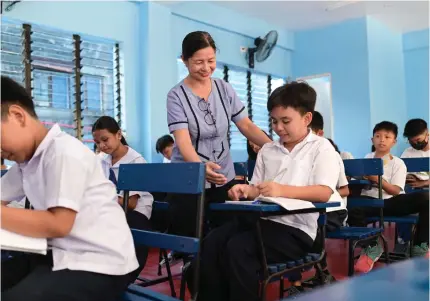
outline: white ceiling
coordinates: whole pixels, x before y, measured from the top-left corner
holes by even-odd
[[[205,1],[220,6],[224,7],[248,16],[258,18],[276,26],[291,30],[301,30],[313,28],[336,23],[349,19],[363,17],[367,15],[372,16],[380,20],[396,31],[405,32],[429,28],[429,1],[354,1],[350,0],[338,1],[249,1]],[[174,5],[183,1],[165,1],[163,4]],[[341,6],[335,9],[326,11],[326,9],[337,5]]]

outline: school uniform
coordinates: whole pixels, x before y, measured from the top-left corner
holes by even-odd
[[[202,162],[212,161],[222,167],[218,172],[226,176],[228,184],[222,185],[217,185],[206,182],[206,202],[224,202],[228,197],[228,191],[234,183],[235,173],[228,140],[228,133],[231,121],[235,123],[247,117],[247,111],[230,84],[220,79],[211,78],[212,89],[207,101],[194,94],[190,88],[182,81],[170,90],[167,97],[167,117],[170,134],[177,130],[185,129],[189,131],[192,144]],[[171,232],[179,235],[190,236],[195,236],[195,220],[197,213],[197,198],[194,196],[173,194],[168,196],[166,200],[170,203],[171,221]],[[176,143],[173,148],[171,163],[185,162]]]
[[[224,225],[210,232],[203,242],[199,297],[203,300],[220,300],[249,301],[258,300],[259,283],[261,268],[255,234],[252,226],[243,225],[236,221]],[[330,187],[333,192],[330,201],[342,201],[335,188],[339,178],[339,163],[334,149],[328,140],[309,133],[307,137],[290,151],[277,141],[265,144],[259,152],[251,184],[256,185],[272,179],[280,184],[298,186],[322,185]],[[260,220],[263,242],[268,263],[284,262],[302,257],[311,250],[317,235],[317,227],[318,213],[301,214],[267,217]]]
[[[2,300],[30,300],[34,301],[65,300],[87,301],[94,300],[108,300],[120,294],[131,280],[130,276],[138,267],[132,236],[124,215],[116,201],[117,197],[114,185],[105,178],[99,161],[92,151],[75,138],[61,131],[59,125],[54,125],[38,147],[30,161],[20,164],[15,164],[1,180],[2,187],[1,196],[3,201],[21,200],[25,196],[27,196],[35,210],[46,210],[57,207],[63,207],[78,212],[71,231],[66,237],[48,239],[48,244],[51,250],[47,256],[33,255],[23,255],[2,263]]]
[[[406,179],[407,169],[405,163],[400,158],[390,155],[384,160],[383,173],[382,178],[390,184],[397,186],[401,189],[400,194],[394,196],[389,194],[383,189],[382,197],[384,200],[384,207],[383,211],[385,216],[391,216],[400,217],[418,213],[419,219],[415,236],[415,243],[419,244],[424,242],[428,242],[429,232],[429,196],[428,192],[418,192],[405,194],[404,189]],[[379,216],[380,212],[379,208],[360,207],[358,208],[352,208],[348,210],[348,224],[351,226],[358,226],[367,227],[367,218]],[[379,191],[377,185],[373,185],[362,189],[361,196],[367,198],[379,198]],[[364,158],[374,158],[375,153],[370,153]]]
[[[126,217],[129,226],[133,229],[146,230],[150,230],[151,228],[150,220],[152,211],[153,197],[150,193],[146,192],[130,191],[129,196],[139,195],[136,207],[132,210],[128,209]],[[118,181],[119,168],[121,164],[131,164],[146,163],[146,161],[141,154],[140,154],[129,146],[127,153],[119,160],[114,164],[112,164],[112,156],[106,153],[102,158],[102,167],[106,178],[114,177],[113,181]],[[142,270],[146,262],[149,248],[145,246],[136,247],[137,256],[139,263],[140,270]],[[123,197],[124,193],[123,191],[119,191],[118,196]]]
[[[430,156],[430,150],[425,151],[421,150],[417,150],[411,147],[409,147],[402,153],[401,158],[429,158]],[[415,176],[420,180],[429,180],[429,172],[423,171],[424,172],[407,173]]]

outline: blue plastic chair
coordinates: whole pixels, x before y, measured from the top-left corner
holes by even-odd
[[[385,238],[383,235],[384,218],[383,213],[384,201],[382,198],[382,187],[383,163],[381,159],[353,159],[349,160],[344,160],[345,172],[346,175],[352,177],[360,177],[372,175],[378,176],[379,182],[379,199],[348,198],[348,208],[357,207],[373,207],[380,208],[379,222],[380,228],[355,227],[342,227],[336,231],[327,233],[327,238],[348,240],[349,244],[348,261],[348,275],[351,276],[354,274],[354,252],[358,243],[374,238],[382,240],[384,247],[384,252],[387,259],[388,257],[388,246]]]
[[[199,195],[196,228],[197,238],[185,237],[156,232],[144,231],[132,229],[135,245],[144,245],[157,248],[173,250],[178,252],[190,254],[196,258],[194,266],[194,281],[196,289],[193,293],[190,300],[195,300],[198,292],[200,248],[203,231],[204,205],[205,199],[205,167],[203,163],[172,163],[170,164],[128,164],[120,165],[118,181],[118,189],[124,192],[124,200],[123,204],[125,212],[127,211],[130,191],[145,191],[188,194],[192,194]],[[174,298],[151,291],[146,288],[134,284],[129,286],[128,291],[123,295],[123,300],[179,300]],[[184,276],[181,282],[185,282]]]
[[[248,167],[247,162],[235,162],[234,164],[234,168],[236,176],[244,177],[243,181],[238,181],[242,184],[244,184],[248,182]]]

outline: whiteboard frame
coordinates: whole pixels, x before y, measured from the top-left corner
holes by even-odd
[[[318,74],[301,77],[297,77],[295,81],[306,81],[310,79],[313,79],[323,77],[328,77],[330,82],[329,99],[330,97],[330,112],[331,116],[330,121],[330,135],[332,140],[335,141],[334,132],[334,123],[333,104],[332,84],[332,77],[331,73],[321,73],[323,74]]]

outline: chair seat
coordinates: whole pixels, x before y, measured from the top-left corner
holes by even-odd
[[[417,216],[412,215],[408,216],[400,217],[384,216],[384,222],[402,223],[405,224],[417,224],[419,219],[419,217]],[[380,217],[372,217],[365,219],[369,222],[379,222]]]
[[[373,236],[379,234],[383,232],[383,228],[375,228],[355,227],[344,227],[332,232],[327,232],[326,237],[326,238],[337,239],[362,239]]]
[[[120,301],[178,301],[178,299],[153,291],[149,289],[145,288],[133,284],[128,287],[127,292],[124,293]]]
[[[309,253],[303,258],[293,261],[289,261],[285,263],[280,263],[272,264],[268,265],[269,274],[274,274],[278,272],[280,272],[286,269],[289,269],[303,265],[303,264],[318,260],[319,259],[321,255],[316,253]]]

